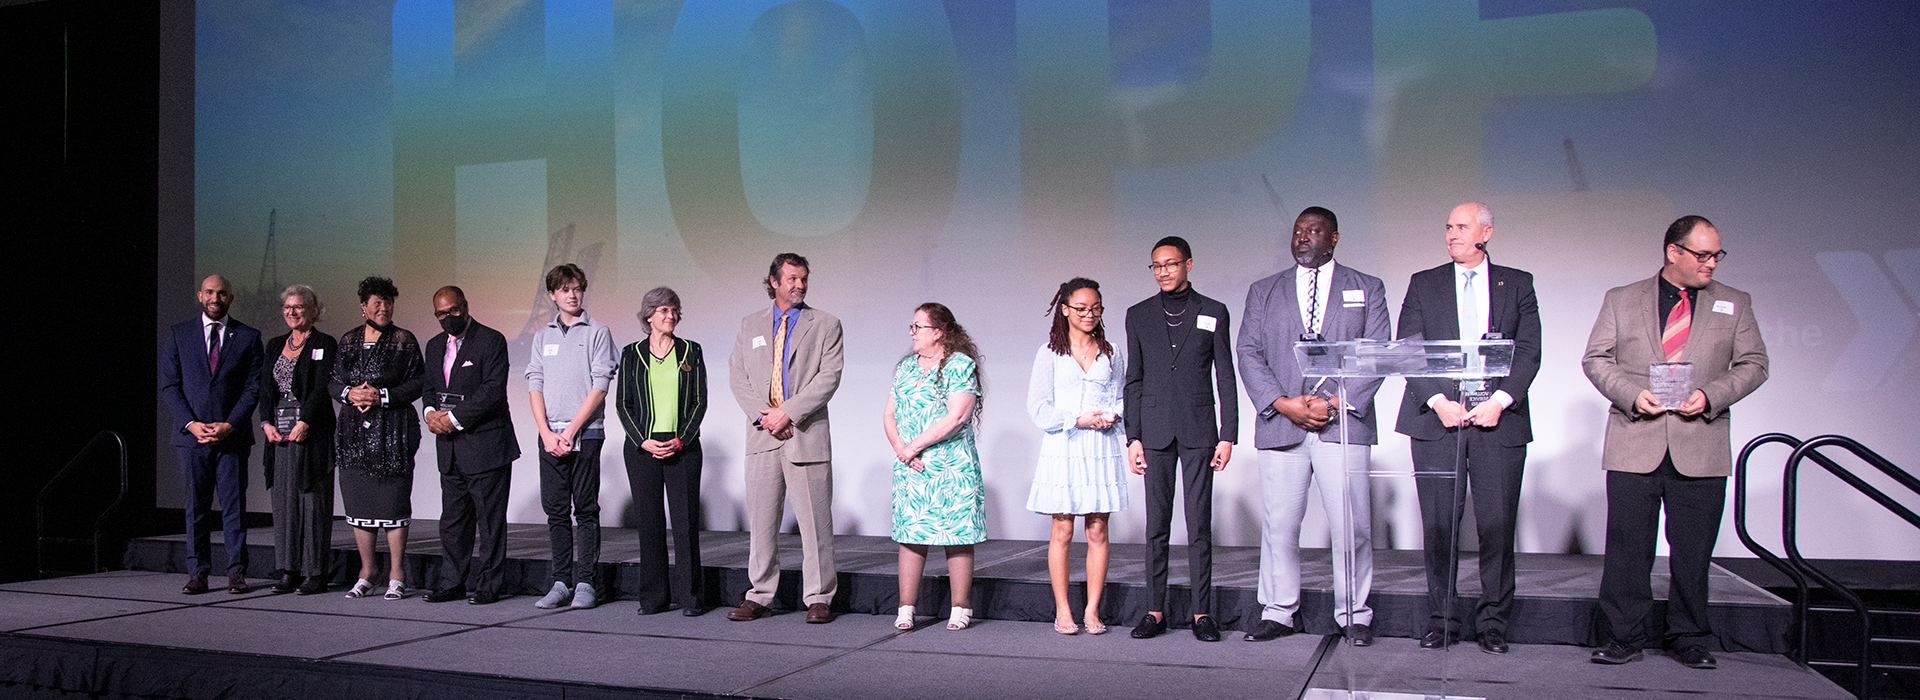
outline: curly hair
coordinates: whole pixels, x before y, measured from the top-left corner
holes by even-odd
[[[1061,284],[1049,306],[1048,313],[1053,317],[1048,345],[1048,349],[1058,355],[1068,355],[1071,351],[1068,320],[1062,310],[1067,304],[1073,294],[1082,289],[1092,289],[1099,297],[1100,291],[1099,283],[1087,278],[1077,277]],[[1104,320],[1096,320],[1091,336],[1102,354],[1112,355],[1112,346],[1104,334]]]
[[[810,273],[810,264],[806,258],[796,253],[789,252],[776,255],[769,267],[767,276],[762,279],[767,294],[770,299],[775,298],[774,282],[779,279],[785,265],[792,265]]]
[[[927,302],[916,307],[916,312],[925,312],[933,330],[941,330],[942,336],[940,343],[943,351],[940,362],[935,371],[936,377],[944,372],[945,363],[953,354],[962,354],[972,359],[975,365],[975,376],[982,390],[976,396],[975,408],[971,419],[978,420],[984,406],[984,373],[979,352],[975,343],[968,333],[957,321],[949,308],[937,302]]]
[[[399,294],[399,291],[390,278],[375,276],[368,276],[361,281],[358,286],[358,296],[361,304],[365,304],[371,297],[378,296],[391,301],[395,300]]]

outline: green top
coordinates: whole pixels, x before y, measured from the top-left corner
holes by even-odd
[[[649,429],[656,433],[675,433],[678,418],[678,391],[680,363],[672,352],[665,358],[658,358],[643,349],[642,356],[647,368],[649,397],[652,419]]]

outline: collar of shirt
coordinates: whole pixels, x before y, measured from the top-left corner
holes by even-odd
[[[790,330],[800,313],[807,306],[803,303],[783,311],[776,305],[773,308],[773,322],[776,328],[780,320],[783,316],[789,318],[788,326]]]
[[[208,326],[215,324],[227,325],[231,323],[230,317],[221,319],[217,321],[212,319],[202,312],[202,327],[203,331],[202,335],[205,335],[204,331],[206,331]]]
[[[588,311],[583,308],[581,314],[577,323],[569,324],[564,322],[564,316],[556,311],[554,318],[546,325],[550,328],[557,328],[561,330],[563,334],[572,327],[586,326],[591,325],[592,320],[589,315]]]

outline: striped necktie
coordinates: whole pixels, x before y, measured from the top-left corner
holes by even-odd
[[[1690,329],[1691,315],[1690,297],[1687,290],[1682,288],[1680,300],[1668,314],[1662,338],[1662,346],[1667,362],[1679,362],[1683,360]]]

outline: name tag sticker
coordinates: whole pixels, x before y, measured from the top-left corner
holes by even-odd
[[[1730,315],[1735,314],[1735,304],[1727,300],[1716,300],[1713,305],[1712,312]]]
[[[1215,331],[1217,323],[1216,318],[1208,315],[1198,315],[1196,321],[1196,327],[1201,330],[1211,332]]]
[[[548,344],[543,346],[543,355],[548,357],[557,356],[559,349],[559,345],[555,344]]]
[[[311,352],[311,359],[315,361],[324,360],[325,352],[323,348],[314,348]]]
[[[764,346],[767,344],[764,336],[755,336],[751,341],[751,348],[756,349]]]
[[[1354,289],[1342,290],[1343,303],[1364,303],[1364,290]]]

